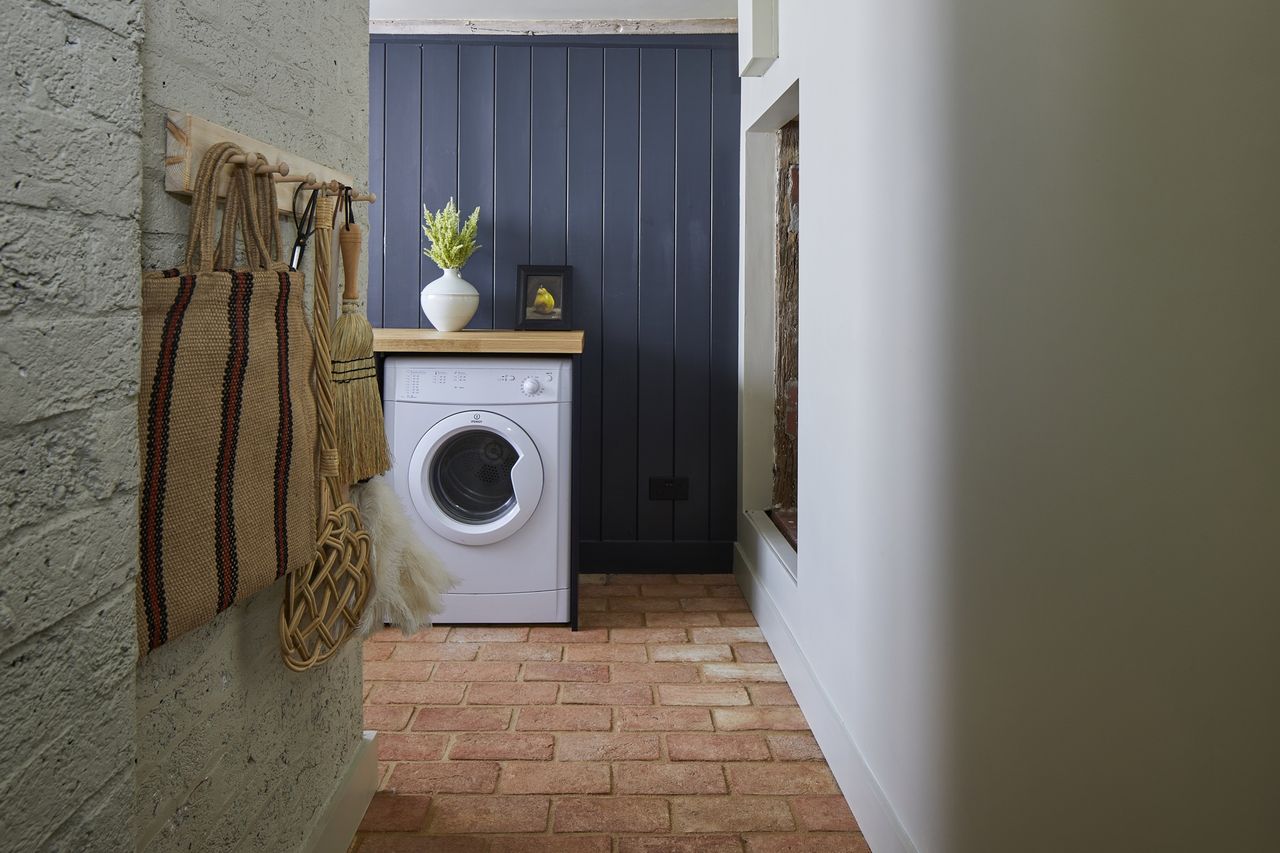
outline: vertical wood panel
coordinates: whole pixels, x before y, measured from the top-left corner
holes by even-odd
[[[419,312],[419,266],[421,231],[421,209],[419,198],[422,159],[412,155],[420,150],[422,97],[421,84],[421,47],[417,44],[400,42],[386,44],[386,79],[390,84],[385,89],[385,152],[392,171],[380,200],[384,209],[383,324],[392,327],[417,327]]]
[[[495,63],[495,118],[494,204],[492,213],[494,224],[493,250],[494,254],[494,328],[513,328],[516,316],[514,279],[518,265],[529,263],[530,223],[530,47],[515,45],[498,45]]]
[[[568,145],[566,262],[574,269],[574,325],[585,331],[585,350],[579,361],[579,394],[575,402],[575,413],[579,421],[579,534],[582,539],[595,540],[601,537],[601,478],[602,442],[601,418],[602,368],[601,318],[603,290],[602,266],[604,185],[603,136],[604,102],[604,50],[599,48],[569,48],[568,55],[569,84],[567,126]]]
[[[640,90],[640,172],[638,388],[637,502],[638,534],[640,539],[668,539],[672,538],[673,503],[648,499],[649,477],[673,475],[674,387],[674,275],[676,222],[681,213],[675,207],[675,50],[662,48],[641,49]]]
[[[564,264],[566,235],[567,51],[564,47],[547,47],[535,46],[532,50],[532,102],[531,157],[530,262],[536,264]]]
[[[712,222],[710,407],[709,434],[710,440],[709,539],[727,541],[736,539],[737,511],[737,460],[738,454],[737,375],[739,260],[739,190],[740,94],[735,52],[717,49],[712,57]]]
[[[478,242],[482,245],[465,267],[464,277],[480,291],[479,308],[467,328],[492,328],[494,320],[494,109],[494,46],[466,43],[459,46],[458,81],[458,205],[464,217],[478,205],[481,209]]]
[[[373,326],[382,326],[383,308],[382,302],[383,284],[383,216],[385,205],[383,183],[384,143],[384,93],[386,45],[373,42],[370,46],[369,163],[369,190],[384,202],[369,206],[368,283],[366,315]]]
[[[710,467],[709,460],[711,293],[711,51],[703,49],[679,49],[676,55],[676,155],[677,173],[675,207],[677,214],[675,283],[674,424],[674,473],[688,478],[688,499],[674,503],[673,538],[697,541],[707,536]]]
[[[444,207],[448,199],[457,196],[458,137],[458,49],[456,45],[431,43],[423,45],[421,155],[422,168],[421,189],[422,203],[435,211]],[[442,273],[433,261],[419,252],[419,290]],[[430,328],[430,324],[419,307],[417,326]],[[421,214],[420,208],[417,215],[421,235]],[[424,249],[430,242],[421,237]]]
[[[592,552],[631,563],[657,553],[688,554],[688,568],[724,553],[703,543],[731,541],[736,535],[739,84],[733,38],[548,39],[380,38],[371,45],[371,185],[382,179],[377,221],[371,223],[370,320],[389,326],[427,325],[418,308],[418,290],[439,272],[420,252],[421,203],[439,208],[453,195],[464,213],[481,205],[481,248],[464,273],[481,292],[481,305],[471,327],[512,327],[515,321],[515,268],[521,263],[566,263],[574,266],[574,326],[586,330],[588,343],[575,375],[577,481],[575,531],[583,541],[609,544]],[[688,501],[649,501],[648,478],[673,475],[689,477]],[[381,263],[381,309],[374,278]]]
[[[614,48],[605,50],[604,149],[604,221],[602,314],[602,434],[609,450],[602,458],[602,498],[601,539],[628,540],[636,538],[637,368],[637,308],[639,179],[639,49]]]

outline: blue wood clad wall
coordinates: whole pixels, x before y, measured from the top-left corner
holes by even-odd
[[[422,254],[421,205],[439,208],[453,195],[464,213],[481,206],[480,249],[464,273],[482,294],[472,328],[509,328],[514,324],[516,267],[520,264],[570,264],[574,267],[573,325],[586,331],[587,346],[578,372],[579,531],[583,570],[636,568],[712,570],[729,568],[736,525],[737,465],[736,367],[737,335],[739,96],[734,36],[566,37],[374,36],[371,43],[370,180],[381,201],[372,211],[370,273],[369,315],[375,326],[428,327],[417,303],[420,288],[440,273]],[[650,500],[650,477],[687,477],[688,500]]]

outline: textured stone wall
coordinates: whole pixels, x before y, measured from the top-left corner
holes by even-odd
[[[224,850],[288,851],[298,849],[331,796],[358,743],[361,729],[361,672],[358,647],[352,644],[331,663],[308,674],[292,674],[279,662],[275,617],[282,593],[279,584],[151,654],[137,672],[138,849],[147,851]],[[142,260],[146,266],[170,266],[179,259],[185,239],[188,203],[163,192],[164,112],[170,109],[186,111],[355,175],[359,184],[367,182],[368,29],[366,4],[292,0],[231,0],[215,3],[186,0],[147,0],[143,51]]]
[[[5,71],[0,93],[0,506],[0,846],[4,850],[126,850],[132,847],[134,774],[134,631],[133,576],[136,559],[136,446],[135,405],[138,320],[141,0],[78,3],[73,13],[54,1],[18,0],[5,4],[2,44]]]

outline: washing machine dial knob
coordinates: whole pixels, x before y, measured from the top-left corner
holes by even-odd
[[[521,389],[524,395],[529,396],[536,396],[541,390],[542,386],[538,379],[531,377],[527,377],[522,381]]]

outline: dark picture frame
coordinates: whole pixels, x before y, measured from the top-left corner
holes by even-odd
[[[519,265],[517,279],[517,310],[515,328],[519,330],[567,330],[571,329],[572,295],[572,267],[552,265]],[[546,290],[544,294],[539,294],[540,289]]]

